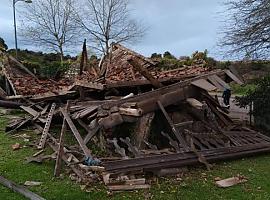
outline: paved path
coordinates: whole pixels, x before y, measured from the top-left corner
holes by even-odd
[[[235,96],[236,95],[232,95],[230,99],[230,105],[229,112],[230,110],[229,116],[234,120],[246,122],[250,123],[249,107],[245,108],[240,108],[240,107],[236,105]],[[213,96],[217,95],[220,105],[224,105],[222,95],[222,93],[209,93]],[[251,120],[253,121],[253,117]]]

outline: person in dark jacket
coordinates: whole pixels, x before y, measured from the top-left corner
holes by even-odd
[[[223,96],[223,101],[225,105],[225,106],[229,108],[230,107],[230,103],[231,91],[230,89],[226,88],[223,93],[222,98]]]

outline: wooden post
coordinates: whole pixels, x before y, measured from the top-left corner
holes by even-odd
[[[56,161],[55,165],[54,176],[59,177],[61,169],[61,162],[63,154],[64,140],[64,135],[66,131],[67,127],[67,126],[65,118],[63,118],[63,122],[60,135],[58,150],[57,155]],[[71,102],[67,101],[66,108],[65,108],[67,113],[69,111],[69,107],[70,103]]]
[[[84,39],[83,48],[81,57],[80,66],[80,70],[79,75],[82,75],[83,70],[84,72],[85,66],[85,60],[87,63],[87,54],[86,43],[86,39]]]
[[[61,113],[63,114],[64,118],[69,126],[74,135],[78,142],[86,157],[90,157],[91,155],[91,153],[87,146],[85,144],[79,132],[74,124],[71,119],[68,113],[62,108],[60,108]]]
[[[150,130],[151,124],[154,118],[155,114],[156,113],[152,112],[147,114],[146,114],[141,117],[137,123],[137,125],[134,132],[134,145],[139,149],[143,149],[145,144],[144,141],[145,139],[146,141],[150,133]]]

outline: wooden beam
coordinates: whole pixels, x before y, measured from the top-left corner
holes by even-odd
[[[175,124],[174,124],[176,128],[185,126],[190,125],[194,123],[194,121],[185,121],[187,122],[183,122]]]
[[[216,86],[220,91],[224,91],[224,86],[219,83],[216,79],[214,75],[213,76],[209,76],[208,79],[214,86],[215,84],[215,88]]]
[[[157,103],[162,112],[169,124],[174,134],[180,143],[183,148],[187,151],[189,150],[189,148],[183,136],[182,135],[174,125],[173,121],[171,119],[165,109],[160,101],[157,101]]]
[[[213,77],[221,86],[222,84],[223,90],[226,89],[230,89],[230,88],[229,84],[228,84],[218,76],[217,75],[213,75]]]
[[[85,156],[90,157],[91,157],[91,152],[85,144],[80,134],[70,117],[66,111],[62,108],[60,108],[60,110],[64,117],[66,121],[74,135],[78,142],[85,155]]]
[[[229,70],[225,70],[225,73],[234,81],[238,84],[241,85],[243,85],[243,83],[240,79],[239,81],[239,78],[235,76],[237,75],[235,75]]]
[[[77,119],[78,123],[87,131],[87,134],[84,139],[84,143],[87,144],[97,132],[100,129],[100,125],[97,123],[95,123],[95,127],[91,128],[80,119]]]
[[[154,78],[148,70],[140,65],[137,61],[133,59],[129,59],[128,62],[139,72],[147,79],[148,79],[155,88],[159,88],[163,87],[163,84],[159,82],[156,78]]]
[[[195,86],[203,89],[207,91],[213,91],[217,89],[217,88],[206,80],[204,79],[200,79],[192,82],[190,83]]]
[[[27,73],[31,76],[36,79],[38,79],[32,72],[21,63],[12,56],[10,55],[5,54],[9,59],[17,64],[17,66],[18,66]]]
[[[56,105],[57,104],[53,103],[47,117],[46,121],[42,134],[40,141],[38,145],[38,149],[40,149],[44,148],[44,147],[46,140],[50,127],[54,113],[56,106]]]
[[[144,185],[112,185],[108,186],[109,190],[114,191],[127,191],[132,190],[145,189],[149,189],[150,187],[150,185],[146,184],[142,184]]]
[[[83,180],[84,178],[84,174],[77,168],[75,167],[77,166],[72,165],[68,165],[71,163],[68,160],[68,159],[65,153],[63,153],[62,157],[61,157],[64,162],[73,170],[73,172]],[[51,148],[56,152],[58,149],[58,145],[56,141],[54,141],[54,144],[50,143],[50,142],[48,143]],[[52,139],[56,139],[54,138],[50,135],[48,136]],[[73,155],[69,153],[68,155]]]
[[[141,109],[129,108],[125,108],[121,107],[119,108],[119,112],[121,115],[125,115],[138,117],[142,116],[142,111]]]
[[[59,177],[61,170],[61,162],[64,151],[63,149],[64,147],[64,135],[66,131],[67,127],[66,121],[64,117],[63,120],[63,122],[60,135],[59,144],[57,153],[56,164],[55,162],[54,176]],[[70,105],[69,101],[67,101],[66,107],[65,109],[67,113],[69,109],[69,103]]]
[[[3,90],[1,86],[0,89],[0,98],[5,99],[6,99],[7,95],[5,90],[4,89]]]
[[[12,181],[9,180],[1,176],[0,177],[0,183],[6,187],[13,190],[13,191],[21,194],[25,197],[31,200],[45,200],[45,199],[38,195],[30,191],[25,187],[24,186],[18,185]]]
[[[150,134],[150,130],[151,124],[154,118],[155,114],[156,113],[152,112],[142,116],[138,121],[136,127],[133,142],[135,146],[139,149],[143,148],[145,144],[144,141],[144,140],[148,141],[148,137]]]
[[[137,102],[150,99],[153,98],[157,98],[155,99],[161,98],[162,95],[166,95],[169,93],[173,93],[180,90],[183,90],[183,88],[188,87],[189,87],[190,83],[196,80],[203,78],[207,78],[208,76],[215,75],[223,75],[224,73],[224,71],[220,70],[216,70],[199,76],[197,76],[193,78],[182,81],[168,86],[165,86],[161,88],[151,91],[131,97],[127,99],[123,99],[118,101],[112,101],[110,104],[108,101],[107,106],[112,107],[118,105],[118,106],[128,102]],[[188,92],[188,89],[185,89],[186,92]],[[153,104],[156,106],[156,103]],[[170,99],[166,100],[169,101],[169,100]]]

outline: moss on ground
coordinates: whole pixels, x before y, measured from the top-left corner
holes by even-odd
[[[82,191],[79,184],[71,181],[66,174],[60,180],[53,177],[54,162],[48,160],[42,164],[29,163],[25,164],[25,158],[38,151],[30,147],[25,147],[16,151],[12,150],[11,145],[17,142],[21,144],[25,145],[29,142],[25,142],[20,138],[12,138],[3,132],[7,119],[4,117],[0,117],[0,172],[1,175],[19,184],[23,184],[26,181],[38,181],[42,182],[42,186],[29,187],[29,189],[35,192],[48,200],[71,200],[78,199],[82,200],[87,199],[104,199],[164,199],[168,200],[173,199],[226,199],[270,199],[270,172],[269,168],[270,164],[270,155],[266,155],[234,161],[220,163],[215,165],[212,171],[206,171],[204,167],[199,167],[193,168],[180,179],[159,179],[158,182],[153,184],[151,189],[146,191],[121,192],[121,193],[108,194],[103,185],[94,185],[89,192]],[[243,175],[248,178],[248,182],[225,189],[222,189],[215,186],[214,181],[215,177],[226,178],[238,175],[239,174]],[[12,200],[25,199],[24,197],[0,185],[0,200]],[[27,134],[31,135],[28,130]]]

